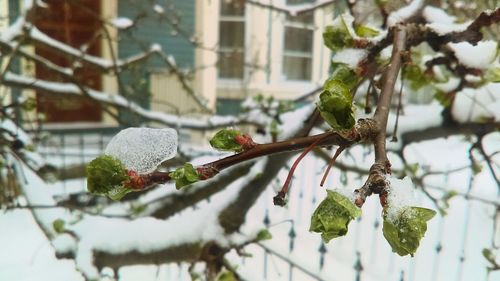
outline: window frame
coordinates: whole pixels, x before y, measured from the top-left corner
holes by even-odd
[[[217,58],[217,80],[225,84],[239,84],[243,81],[245,81],[247,76],[246,61],[247,52],[245,50],[248,40],[248,6],[245,2],[243,15],[223,15],[221,7],[219,7],[218,14],[219,17],[217,22],[219,34],[218,33],[219,41],[218,39]],[[243,24],[243,44],[240,49],[238,49],[231,47],[222,47],[220,44],[221,40],[221,36],[220,31],[221,22],[238,22]],[[220,77],[220,69],[219,62],[221,57],[224,53],[229,54],[236,52],[241,52],[243,55],[243,68],[241,77]],[[219,4],[222,5],[222,3]]]
[[[282,24],[283,31],[281,51],[281,62],[279,76],[280,74],[280,81],[288,83],[312,83],[314,75],[313,73],[314,69],[314,54],[315,44],[314,39],[316,30],[315,23],[315,11],[311,11],[311,21],[306,23],[290,20],[288,14],[284,14],[283,19],[283,26]],[[294,28],[306,30],[311,33],[311,52],[291,51],[286,49],[286,28]],[[310,70],[309,77],[302,79],[291,79],[287,78],[285,71],[285,57],[291,57],[309,59],[310,63]],[[297,4],[287,4],[287,0],[284,0],[287,6],[293,6]]]

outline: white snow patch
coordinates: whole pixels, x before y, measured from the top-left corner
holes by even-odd
[[[73,56],[80,57],[84,60],[97,65],[104,68],[110,68],[113,64],[111,61],[95,56],[90,55],[85,53],[80,50],[63,43],[50,37],[35,27],[30,28],[30,36],[35,40],[43,43],[48,45],[53,48],[60,50],[62,52],[69,54]]]
[[[367,51],[362,49],[358,49],[348,48],[349,49],[344,49],[336,53],[332,59],[333,62],[342,63],[346,64],[347,65],[352,69],[354,69],[358,66],[359,62],[363,60],[367,55]]]
[[[387,19],[387,25],[389,26],[393,26],[397,24],[406,20],[417,13],[417,12],[422,6],[424,2],[423,0],[414,0],[408,5],[390,14]]]
[[[126,29],[131,27],[134,23],[132,20],[126,17],[119,17],[111,20],[111,22],[116,28],[121,29]]]
[[[497,56],[498,42],[490,40],[486,41],[482,41],[478,42],[475,46],[468,42],[452,43],[447,44],[452,50],[459,61],[463,65],[471,68],[484,69],[488,68]]]
[[[299,129],[303,127],[303,121],[306,120],[309,115],[313,112],[316,107],[317,106],[312,103],[302,107],[296,110],[289,112],[285,113],[281,116],[282,124],[279,129],[282,133],[279,134],[280,139],[287,139],[293,136]]]
[[[156,3],[153,7],[153,9],[156,13],[161,14],[165,13],[164,12],[164,8],[161,5],[157,4]]]
[[[460,83],[460,79],[459,79],[455,77],[450,77],[446,82],[442,83],[438,83],[434,85],[436,88],[444,92],[450,92],[453,90],[457,88]]]
[[[25,21],[24,17],[18,17],[14,23],[10,25],[7,29],[1,32],[0,36],[0,40],[4,41],[5,43],[10,44],[10,41],[14,40],[15,38],[16,37],[21,35],[22,34]]]
[[[356,197],[353,191],[354,190],[352,190],[348,188],[334,188],[332,190],[346,197],[347,198],[353,203],[355,202]]]
[[[469,25],[470,25],[471,21],[468,21],[468,22],[456,24],[442,23],[438,22],[426,24],[426,28],[427,27],[431,29],[439,35],[444,35],[448,33],[455,32],[461,32],[466,30]]]
[[[162,47],[161,45],[157,43],[153,43],[150,47],[150,50],[156,52],[160,52],[162,51]]]
[[[11,136],[15,136],[15,138],[16,138],[26,145],[27,144],[32,144],[30,137],[24,132],[24,130],[17,126],[12,120],[8,119],[2,119],[4,120],[0,120],[0,128],[8,132]]]
[[[403,211],[409,206],[416,206],[415,191],[415,187],[410,177],[404,177],[403,179],[399,179],[391,175],[392,176],[386,177],[386,180],[389,184],[390,188],[387,199],[388,206],[387,211],[387,217],[391,222],[395,222],[398,218],[402,211]]]
[[[140,174],[152,172],[163,162],[174,157],[177,153],[178,139],[176,130],[169,128],[160,129],[144,128],[128,128],[121,131],[111,139],[106,148],[104,153],[115,157],[121,161],[127,169],[132,170]]]
[[[426,20],[431,23],[436,23],[451,24],[455,22],[456,18],[456,17],[448,15],[443,9],[431,6],[426,6],[423,10],[423,15]]]
[[[465,88],[456,95],[452,108],[452,112],[454,119],[461,123],[470,122],[476,122],[486,118],[493,119],[497,121],[500,120],[500,83],[490,83],[483,87],[475,89],[469,88]]]
[[[398,130],[398,138],[401,141],[395,142],[387,142],[387,147],[390,149],[400,149],[402,144],[401,135],[407,132],[412,131],[424,130],[425,128],[440,126],[442,123],[442,107],[439,103],[435,101],[427,105],[409,105],[404,108],[404,114],[400,112]],[[396,114],[392,111],[389,115],[387,129],[387,133],[392,135],[396,119]]]
[[[77,246],[75,238],[70,235],[71,234],[64,233],[60,235],[59,235],[54,239],[51,242],[57,253],[60,254],[71,253],[75,251]]]

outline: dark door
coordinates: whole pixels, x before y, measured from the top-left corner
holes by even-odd
[[[47,8],[37,10],[35,21],[36,27],[49,36],[76,48],[88,45],[86,53],[97,56],[101,54],[99,30],[100,26],[99,18],[101,0],[78,0],[74,1],[46,0]],[[46,115],[46,122],[74,122],[78,121],[97,122],[102,120],[102,113],[100,105],[86,97],[74,96],[64,96],[47,93],[37,92],[37,111]],[[96,90],[101,90],[102,86],[101,76],[99,71],[85,64],[77,64],[80,66],[75,69],[74,77],[84,85]],[[75,60],[44,46],[36,46],[35,53],[61,66],[70,67],[75,65]],[[64,82],[59,76],[42,66],[36,65],[36,77],[44,80]]]

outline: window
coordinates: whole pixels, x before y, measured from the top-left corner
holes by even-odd
[[[307,81],[311,80],[313,51],[314,19],[313,11],[294,16],[287,15],[285,20],[284,29],[284,41],[282,73],[286,80]],[[312,1],[296,0],[288,0],[286,4],[299,4]]]
[[[221,0],[219,30],[219,58],[218,62],[219,78],[232,79],[242,79],[244,76],[244,60],[245,30],[245,3],[241,0],[231,0],[233,1]]]

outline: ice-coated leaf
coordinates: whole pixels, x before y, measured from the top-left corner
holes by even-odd
[[[174,129],[168,128],[161,129],[143,128],[128,128],[121,131],[111,139],[104,152],[105,154],[110,155],[120,160],[126,169],[135,171],[140,174],[148,173],[153,171],[163,162],[174,157],[177,152],[178,140],[177,133]]]
[[[334,21],[335,25],[331,26],[327,26],[323,34],[324,44],[333,51],[337,51],[344,48],[353,46],[354,39],[350,33],[348,28],[342,15]]]
[[[124,183],[130,180],[130,179],[121,161],[114,157],[109,155],[103,155],[96,158],[89,163],[86,168],[87,178],[87,187],[88,191],[94,194],[109,196],[113,198],[111,199],[118,200],[125,195],[124,190]],[[118,194],[123,194],[120,198]]]
[[[176,181],[176,188],[179,189],[183,187],[191,184],[200,180],[200,176],[196,169],[194,168],[192,164],[188,163],[186,163],[181,167],[177,168],[175,171],[170,173],[170,177]]]
[[[334,79],[330,79],[325,82],[324,90],[320,95],[320,99],[317,105],[321,115],[330,126],[335,130],[343,130],[352,128],[355,125],[354,112],[352,105],[352,97],[347,86],[341,81]]]
[[[421,240],[424,236],[427,229],[427,222],[434,217],[436,213],[434,210],[418,207],[408,206],[410,207],[402,208],[396,218],[388,218],[387,214],[387,210],[384,210],[383,234],[390,245],[393,251],[402,256],[409,255],[413,256],[419,246]]]
[[[346,197],[338,192],[327,190],[327,197],[322,201],[314,212],[311,219],[310,231],[321,233],[322,238],[325,243],[329,242],[332,239],[346,234],[348,230],[348,225],[350,221],[361,215],[361,209],[358,207]]]
[[[210,141],[211,146],[216,149],[226,151],[233,151],[237,152],[242,150],[242,148],[241,144],[240,144],[235,141],[235,137],[242,134],[241,133],[241,132],[237,130],[228,129],[224,129],[219,131],[218,131]]]
[[[125,196],[127,194],[133,191],[132,189],[125,186],[116,186],[116,187],[110,190],[109,191],[107,195],[110,199],[115,200],[119,200]]]

